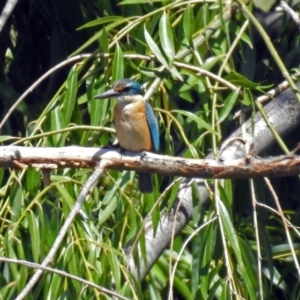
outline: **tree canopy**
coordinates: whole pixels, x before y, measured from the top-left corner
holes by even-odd
[[[185,158],[208,158],[217,160],[255,156],[267,157],[287,154],[295,148],[299,140],[299,111],[300,95],[296,85],[300,59],[299,30],[291,12],[297,12],[299,1],[290,1],[290,11],[276,0],[264,11],[254,5],[253,1],[161,1],[129,0],[43,1],[18,1],[0,32],[0,114],[1,146],[60,147],[71,146],[94,147],[113,146],[116,140],[113,122],[114,100],[98,100],[93,97],[105,90],[118,78],[131,78],[140,82],[159,122],[161,154]],[[27,299],[108,299],[119,296],[128,299],[298,299],[300,270],[298,259],[300,241],[299,222],[299,176],[270,179],[191,179],[153,174],[154,192],[150,194],[138,193],[136,172],[109,170],[89,193],[48,267],[69,273],[77,278],[48,269],[28,292]],[[0,299],[14,299],[23,291],[38,266],[26,262],[40,264],[48,254],[93,169],[83,168],[37,169],[0,168]],[[281,94],[275,89],[279,86],[291,87]],[[271,101],[264,107],[257,99]],[[19,105],[10,111],[11,106],[19,99]],[[1,9],[10,1],[0,4]]]

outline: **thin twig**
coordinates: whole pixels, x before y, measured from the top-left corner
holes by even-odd
[[[175,221],[172,227],[172,231],[170,244],[170,248],[169,265],[169,276],[170,280],[169,285],[169,291],[168,300],[173,300],[173,294],[172,289],[173,291],[173,286],[174,278],[172,270],[172,257],[174,242],[174,240],[176,236],[176,223]],[[175,220],[180,212],[181,203],[180,200],[177,206],[174,215]],[[173,272],[175,269],[176,268],[173,268]]]
[[[235,291],[233,287],[233,281],[234,283],[233,277],[233,273],[231,268],[230,257],[229,252],[228,254],[228,249],[225,232],[222,219],[220,212],[220,208],[219,203],[220,205],[221,200],[218,195],[219,191],[217,185],[218,187],[218,180],[214,180],[214,198],[216,213],[216,218],[217,216],[219,226],[222,243],[224,251],[225,267],[226,265],[227,274],[227,278],[229,285],[230,295],[230,299],[232,299],[232,295]]]
[[[7,20],[11,14],[14,8],[18,1],[19,0],[7,0],[7,1],[0,16],[0,34]]]
[[[88,179],[82,189],[73,207],[70,212],[69,216],[66,218],[65,222],[57,236],[57,237],[46,257],[41,264],[42,267],[46,267],[47,265],[51,264],[62,242],[74,219],[79,212],[89,192],[94,186],[98,181],[103,174],[105,170],[106,166],[108,162],[106,161],[101,161],[96,167],[93,173]],[[17,297],[16,300],[20,300],[25,298],[26,296],[34,286],[41,276],[44,270],[39,269],[33,276],[21,292]]]
[[[300,22],[299,13],[295,11],[290,7],[286,1],[280,1],[280,3],[277,8],[281,8],[293,19],[296,24],[298,28],[299,31],[300,29]]]
[[[278,211],[267,205],[263,203],[259,202],[256,203],[256,204],[261,207],[262,207],[279,216],[281,216],[281,215]],[[285,217],[284,216],[285,221],[287,225],[287,226],[291,227],[298,236],[300,239],[300,233],[298,229],[300,229],[300,227],[298,227],[294,225]]]
[[[256,209],[257,201],[255,193],[255,191],[253,179],[250,179],[249,181],[250,185],[251,195],[253,211],[253,219],[255,234],[257,246],[257,259],[258,275],[259,291],[260,299],[262,300],[264,299],[263,294],[262,275],[262,268],[261,261],[262,259],[260,245],[260,241],[258,228],[257,211]]]
[[[31,268],[36,269],[41,269],[41,270],[61,275],[62,276],[75,280],[88,286],[92,287],[105,294],[117,297],[117,298],[125,300],[129,300],[129,298],[127,298],[115,292],[100,286],[82,278],[71,274],[67,272],[49,267],[43,266],[40,264],[29,262],[29,261],[14,259],[4,257],[0,257],[0,261],[4,262],[17,264]]]
[[[293,247],[293,244],[289,230],[289,227],[287,223],[283,212],[281,207],[280,202],[276,193],[269,179],[268,178],[264,178],[265,181],[273,197],[279,213],[282,219],[286,234],[287,238],[292,254],[296,269],[297,269],[298,275],[300,279],[300,267],[298,261],[297,256]]]

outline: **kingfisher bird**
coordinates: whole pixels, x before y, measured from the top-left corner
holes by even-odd
[[[112,88],[102,93],[95,96],[94,98],[99,99],[113,98],[117,99],[117,103],[114,109],[114,120],[117,138],[120,145],[121,149],[129,151],[138,152],[144,151],[157,152],[159,151],[159,129],[157,120],[150,104],[144,99],[142,87],[136,80],[126,79],[119,79],[112,84]],[[143,172],[139,172],[138,175],[139,190],[143,193],[151,193],[153,189],[150,173]]]

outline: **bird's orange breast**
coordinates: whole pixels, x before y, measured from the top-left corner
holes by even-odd
[[[151,151],[153,150],[151,138],[149,129],[148,124],[146,119],[145,106],[145,102],[141,101],[129,102],[121,101],[115,106],[114,113],[114,117],[116,132],[117,137],[121,147],[122,148],[129,151],[139,152],[142,151]]]

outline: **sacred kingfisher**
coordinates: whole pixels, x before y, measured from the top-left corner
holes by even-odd
[[[95,98],[100,99],[113,98],[117,99],[117,103],[114,109],[114,120],[117,137],[121,148],[128,151],[139,152],[143,151],[158,152],[159,150],[159,130],[158,123],[152,108],[148,102],[144,99],[141,85],[136,81],[129,79],[121,79],[116,81],[112,84],[112,88],[102,93],[95,96]],[[138,174],[139,190],[143,193],[151,193],[153,189],[150,173],[140,172]]]

